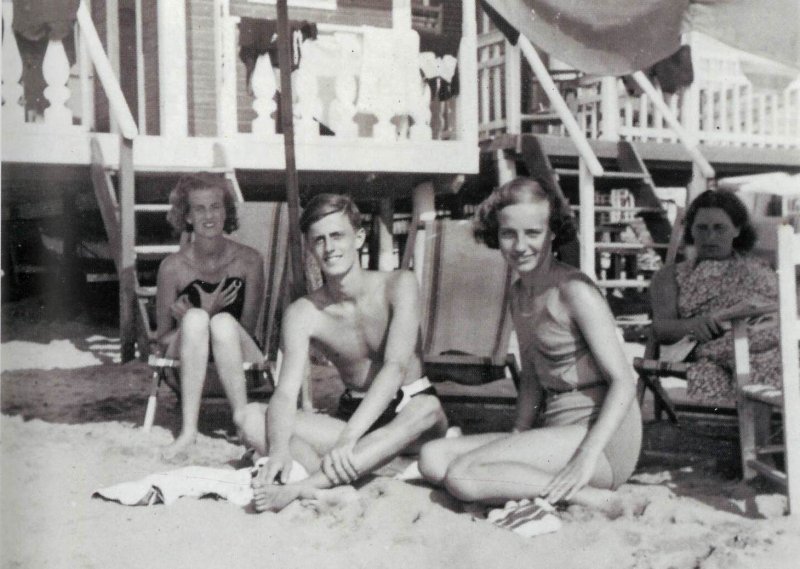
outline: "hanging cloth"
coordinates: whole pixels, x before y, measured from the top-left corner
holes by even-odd
[[[277,20],[242,17],[239,24],[239,56],[246,68],[248,85],[258,59],[261,55],[268,54],[274,68],[279,68],[277,33]],[[300,62],[300,46],[305,39],[317,39],[317,25],[306,21],[290,21],[290,26],[292,37],[292,60],[291,71],[297,70]]]

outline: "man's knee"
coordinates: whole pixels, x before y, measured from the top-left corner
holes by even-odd
[[[212,341],[221,342],[239,342],[238,324],[237,320],[230,314],[226,313],[219,313],[210,318],[209,327]]]
[[[209,314],[200,308],[189,308],[181,320],[181,332],[183,336],[194,334],[205,334],[208,329],[209,323]]]
[[[435,427],[439,426],[443,429],[446,427],[447,419],[440,401],[435,395],[418,395],[413,397],[406,407],[411,418],[414,430],[419,433],[427,432]]]
[[[423,477],[430,482],[438,484],[442,482],[445,476],[449,462],[449,457],[445,447],[444,440],[434,440],[423,445],[419,454],[419,470]]]
[[[475,475],[473,461],[467,458],[460,458],[453,461],[448,467],[444,476],[444,486],[450,494],[461,501],[470,502],[477,500],[479,496],[478,489],[478,481]]]

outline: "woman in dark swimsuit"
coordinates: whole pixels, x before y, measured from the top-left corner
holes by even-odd
[[[183,177],[170,194],[171,210],[166,217],[177,233],[189,233],[190,238],[177,253],[169,255],[160,265],[157,284],[157,312],[158,338],[167,355],[181,357],[181,385],[182,429],[177,439],[162,452],[163,458],[170,459],[186,450],[197,438],[200,403],[210,351],[219,377],[232,408],[234,424],[240,429],[247,403],[243,361],[259,362],[262,358],[262,352],[253,339],[259,311],[258,304],[263,293],[264,279],[263,259],[257,251],[227,238],[225,234],[234,231],[238,226],[232,188],[226,179],[212,174],[203,173]]]

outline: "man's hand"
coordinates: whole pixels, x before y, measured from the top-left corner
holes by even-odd
[[[579,448],[567,464],[549,483],[540,496],[553,505],[561,500],[569,500],[582,488],[589,482],[595,469],[599,455]]]
[[[347,439],[343,440],[340,439],[332,450],[322,458],[322,471],[334,486],[339,485],[349,484],[358,479],[359,475],[357,470],[353,462],[353,453],[354,447],[357,441]]]
[[[259,468],[257,475],[253,478],[252,483],[253,488],[278,483],[287,483],[293,466],[293,459],[289,453],[271,454],[266,466]]]

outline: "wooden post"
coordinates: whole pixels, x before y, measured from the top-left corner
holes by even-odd
[[[105,13],[106,19],[106,42],[105,51],[112,68],[114,76],[119,80],[120,74],[120,52],[119,11],[119,0],[106,0],[106,9]],[[116,118],[112,112],[109,113],[110,132],[119,132]]]
[[[459,68],[460,92],[456,102],[456,125],[457,139],[462,142],[478,143],[478,128],[477,55],[477,36],[476,9],[475,0],[462,0],[462,38],[460,43],[458,56]]]
[[[512,45],[507,39],[505,42],[505,99],[506,121],[506,132],[509,134],[517,134],[521,133],[521,55],[519,45]]]
[[[379,271],[391,271],[395,269],[393,235],[394,204],[392,198],[384,198],[379,201],[379,210],[377,215],[375,216],[376,222],[378,249],[378,261],[377,266]]]
[[[392,28],[401,30],[406,29],[411,29],[411,21],[412,17],[411,6],[411,0],[392,0]]]
[[[284,139],[286,179],[287,198],[289,214],[289,225],[290,237],[289,246],[292,274],[292,289],[291,294],[292,300],[301,297],[305,292],[305,285],[302,242],[299,225],[299,184],[296,166],[295,154],[292,100],[291,69],[292,50],[288,14],[287,0],[278,0],[277,5],[278,27],[278,46],[281,86],[280,108],[281,112],[281,122]]]
[[[619,141],[619,122],[620,116],[618,87],[617,78],[612,76],[602,77],[601,84],[601,129],[600,140]]]
[[[237,119],[236,66],[235,21],[239,18],[231,18],[229,0],[214,0],[215,57],[216,83],[216,104],[217,136],[235,135],[238,130]],[[274,134],[274,130],[269,134]]]
[[[146,116],[147,112],[146,105],[145,76],[145,66],[143,36],[143,23],[142,0],[135,0],[135,24],[136,46],[136,62],[137,84],[137,104],[138,124],[139,130],[142,134],[146,134],[146,127],[147,123]]]
[[[412,200],[413,206],[412,223],[417,224],[417,228],[411,227],[409,233],[415,237],[407,242],[404,257],[403,269],[408,267],[408,255],[413,255],[415,275],[421,287],[423,278],[422,271],[425,249],[425,231],[422,227],[424,223],[435,219],[436,215],[434,185],[429,181],[420,184],[413,189]]]
[[[135,356],[135,344],[136,336],[135,325],[136,291],[135,256],[135,214],[134,210],[135,192],[133,153],[133,140],[120,137],[119,166],[120,245],[118,270],[119,284],[119,301],[121,356],[122,362],[131,361]]]
[[[580,249],[580,269],[593,279],[596,279],[594,240],[595,242],[594,179],[583,158],[579,158],[579,227]]]
[[[299,225],[299,184],[295,158],[294,129],[292,103],[291,70],[292,52],[287,0],[277,0],[278,46],[281,87],[280,107],[281,111],[281,121],[284,141],[287,197],[289,216],[289,246],[288,251],[290,256],[292,281],[291,299],[297,299],[305,294],[305,278],[302,241]],[[310,365],[307,365],[300,395],[300,406],[307,411],[313,409],[313,402],[311,390]]]
[[[157,8],[158,32],[159,96],[160,120],[160,136],[184,137],[188,135],[188,84],[186,38],[186,8],[184,0],[158,0]]]

